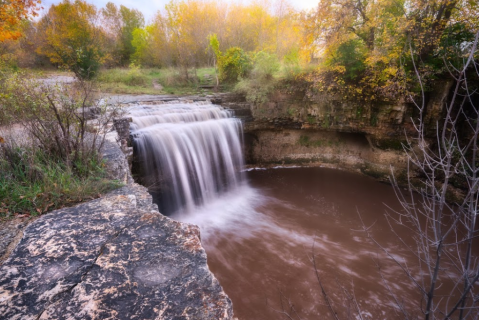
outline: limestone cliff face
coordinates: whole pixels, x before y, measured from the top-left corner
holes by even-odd
[[[355,100],[347,100],[340,96],[325,93],[317,94],[309,94],[305,92],[297,93],[279,89],[270,95],[268,102],[251,104],[251,110],[254,121],[251,125],[247,125],[247,130],[281,129],[279,128],[358,133],[368,136],[379,148],[381,141],[404,139],[404,133],[412,133],[413,128],[410,120],[414,115],[414,105],[403,101],[381,102],[367,102]]]
[[[291,164],[316,165],[325,165],[359,171],[387,180],[393,166],[398,172],[405,172],[406,160],[402,145],[406,140],[406,136],[413,137],[415,133],[412,120],[419,116],[417,109],[413,102],[408,102],[404,99],[397,101],[381,101],[367,102],[356,100],[349,100],[337,95],[322,93],[316,93],[311,90],[300,90],[287,86],[275,90],[269,95],[267,103],[246,103],[244,97],[223,97],[222,104],[227,107],[238,110],[237,115],[245,119],[245,150],[247,163],[254,165]],[[430,93],[424,119],[430,132],[434,132],[437,121],[440,121],[443,104],[448,94],[451,84],[447,82],[438,82],[434,91]],[[250,113],[246,114],[246,108]]]
[[[392,167],[399,169],[405,168],[406,160],[403,152],[396,150],[383,150],[372,147],[364,135],[331,131],[282,129],[283,130],[260,130],[248,133],[246,137],[248,147],[247,162],[254,166],[289,165],[323,166],[346,169],[352,171],[358,171],[376,178],[387,181]]]
[[[105,153],[116,179],[124,181],[127,185],[98,199],[69,208],[54,211],[41,217],[29,225],[24,231],[23,237],[10,256],[0,267],[0,319],[180,319],[231,319],[233,314],[231,302],[212,273],[208,269],[205,252],[201,244],[199,230],[196,226],[171,220],[159,213],[146,189],[132,181],[127,164],[117,146],[109,144]]]

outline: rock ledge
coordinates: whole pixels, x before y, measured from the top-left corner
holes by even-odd
[[[144,187],[130,181],[128,185],[95,200],[72,207],[54,211],[39,218],[26,228],[22,239],[6,261],[0,267],[0,319],[226,319],[232,319],[232,303],[207,267],[205,251],[201,245],[198,227],[169,219],[161,214]]]

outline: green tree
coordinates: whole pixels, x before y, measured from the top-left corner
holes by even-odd
[[[218,62],[219,62],[219,69],[220,77],[223,81],[232,82],[236,81],[240,77],[244,77],[248,75],[251,70],[252,65],[251,60],[248,56],[244,51],[244,50],[238,47],[232,47],[227,50],[224,55],[222,55]]]
[[[115,57],[120,65],[127,65],[131,62],[132,56],[135,52],[135,48],[132,43],[134,30],[143,28],[145,23],[143,15],[141,12],[135,9],[130,9],[122,5],[118,8],[115,4],[108,2],[101,12],[103,19],[103,24],[108,33],[109,37],[113,43],[113,53]]]
[[[131,57],[134,53],[135,49],[132,43],[134,30],[140,28],[144,28],[144,19],[143,14],[139,11],[135,9],[129,9],[121,4],[120,9],[120,13],[122,22],[121,35],[120,40],[121,38],[121,60],[122,64],[126,64],[130,62]]]
[[[342,68],[341,72],[343,73],[346,80],[356,80],[366,68],[365,57],[366,59],[366,50],[364,42],[360,39],[353,39],[346,42],[341,43],[328,57],[326,60],[326,64],[330,67],[338,69]]]

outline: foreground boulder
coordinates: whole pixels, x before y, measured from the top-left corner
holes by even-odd
[[[207,267],[205,250],[201,246],[198,227],[172,220],[160,214],[144,187],[130,183],[124,187],[90,202],[52,212],[31,223],[24,231],[23,238],[0,268],[0,319],[220,319],[231,319],[233,314],[231,302]]]

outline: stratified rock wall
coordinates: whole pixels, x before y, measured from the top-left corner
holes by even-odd
[[[416,104],[407,97],[394,101],[365,100],[346,98],[340,95],[326,92],[315,92],[313,88],[305,88],[299,89],[292,85],[280,84],[277,89],[270,93],[266,102],[245,104],[239,96],[224,98],[226,107],[233,108],[250,108],[251,114],[245,126],[245,132],[251,132],[261,130],[281,130],[286,129],[303,130],[313,130],[339,132],[360,133],[366,135],[374,147],[383,148],[388,148],[392,142],[404,141],[406,136],[412,136],[416,134],[412,119],[417,119],[419,115]],[[437,81],[433,90],[428,96],[424,121],[433,132],[437,122],[441,120],[441,113],[451,87],[451,81]]]
[[[220,97],[219,102],[225,107],[233,109],[238,116],[244,119],[245,145],[246,163],[256,166],[265,166],[282,164],[307,165],[321,165],[359,171],[383,180],[388,180],[392,169],[406,178],[407,158],[403,148],[408,138],[417,136],[413,122],[419,115],[416,105],[405,97],[397,101],[370,101],[347,99],[339,95],[326,92],[315,92],[313,88],[298,88],[293,85],[280,84],[274,91],[270,93],[266,102],[256,103],[246,103],[245,97],[238,96]],[[438,81],[428,100],[425,117],[428,132],[434,133],[436,124],[441,121],[441,113],[451,86],[450,82]]]
[[[392,166],[397,169],[404,169],[406,165],[406,159],[403,151],[395,150],[382,150],[371,146],[365,135],[361,134],[318,130],[300,130],[285,129],[281,130],[261,130],[247,133],[246,139],[248,146],[247,162],[256,165],[268,166],[273,165],[300,165],[313,166],[317,165],[347,169],[351,171],[357,171],[388,181]]]
[[[208,269],[205,252],[201,245],[198,227],[174,221],[160,214],[145,188],[132,182],[123,159],[114,165],[114,174],[129,184],[98,199],[69,208],[54,211],[39,218],[25,229],[23,237],[8,259],[0,267],[0,319],[10,320],[39,319],[232,319],[232,302],[223,291],[217,280]],[[110,144],[110,150],[114,153],[116,149]]]
[[[405,132],[413,134],[413,127],[411,121],[414,111],[414,104],[401,101],[379,101],[369,102],[358,100],[346,99],[340,96],[326,93],[311,95],[306,93],[302,95],[279,89],[270,94],[268,102],[251,104],[251,110],[254,121],[246,126],[246,130],[297,129],[303,129],[367,134],[378,147],[382,140],[397,139],[404,139]]]

